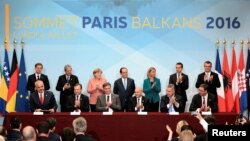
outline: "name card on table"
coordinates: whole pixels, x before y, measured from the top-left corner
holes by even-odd
[[[44,113],[42,112],[33,112],[33,115],[44,115]]]
[[[209,112],[201,112],[202,115],[212,115],[211,111],[207,111]]]
[[[179,112],[169,112],[169,115],[179,115]]]
[[[136,113],[139,115],[148,115],[148,113],[146,112],[140,111]]]
[[[81,113],[81,111],[76,111],[78,112],[74,111],[69,113],[71,114],[69,115],[80,115]]]
[[[103,112],[103,115],[113,115],[113,112],[107,111],[109,112]]]

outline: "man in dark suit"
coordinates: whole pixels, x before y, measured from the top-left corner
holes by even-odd
[[[72,95],[74,95],[74,90],[73,88],[76,83],[79,83],[78,78],[78,77],[72,74],[72,67],[69,65],[65,65],[64,70],[65,72],[66,73],[60,76],[59,77],[56,88],[57,91],[60,91],[60,98],[61,112],[66,112],[66,109],[65,104],[67,103],[66,99],[67,101],[67,96]]]
[[[77,113],[80,109],[81,112],[89,112],[89,98],[86,96],[82,94],[81,95],[82,89],[82,85],[78,83],[74,86],[74,95],[71,95],[67,97],[67,103],[65,103],[66,105],[66,111],[71,112],[76,111]]]
[[[173,112],[182,112],[183,107],[182,98],[182,97],[176,94],[175,95],[175,91],[174,84],[169,84],[167,87],[166,91],[166,95],[162,96],[161,98],[160,107],[160,111],[163,112],[168,112],[166,113]]]
[[[219,78],[217,74],[211,71],[212,65],[213,64],[209,61],[206,61],[204,64],[204,70],[206,71],[198,75],[197,81],[196,84],[196,88],[199,88],[201,84],[207,84],[208,86],[208,87],[207,91],[215,96],[216,102],[217,100],[217,92],[216,88],[219,88],[221,86]]]
[[[47,75],[41,73],[43,68],[43,65],[40,63],[36,63],[35,66],[35,73],[28,76],[27,87],[26,85],[27,89],[28,91],[29,89],[30,93],[33,93],[35,90],[35,83],[38,79],[39,80],[43,81],[45,88],[45,90],[49,90],[50,88],[49,80],[48,79]]]
[[[129,100],[128,107],[128,111],[133,112],[145,111],[149,111],[149,103],[148,99],[147,99],[143,96],[142,95],[143,91],[142,88],[138,87],[135,90],[135,96],[130,98]]]
[[[183,64],[181,62],[177,62],[179,63],[176,63],[176,73],[175,73],[171,75],[170,76],[169,80],[169,84],[174,84],[175,88],[175,91],[176,95],[182,96],[181,97],[182,101],[181,101],[183,106],[181,110],[180,108],[180,112],[184,112],[185,110],[186,103],[187,99],[186,91],[189,87],[189,80],[188,75],[187,75],[183,73],[182,74],[183,68]]]
[[[52,113],[56,111],[57,107],[57,104],[53,93],[49,91],[44,90],[44,86],[43,81],[39,80],[38,79],[35,83],[35,87],[36,91],[31,94],[30,95],[29,99],[30,107],[31,112],[35,112],[33,111],[39,112],[43,110],[48,110]]]
[[[127,112],[128,108],[128,104],[129,98],[131,98],[134,93],[135,87],[135,85],[134,80],[128,77],[128,72],[127,68],[123,67],[120,70],[120,72],[121,78],[117,79],[114,83],[113,93],[119,95],[120,101],[121,101],[122,111],[126,110]]]
[[[54,140],[50,140],[49,137],[49,123],[45,121],[40,121],[42,122],[39,122],[37,126],[38,136],[36,141],[52,141]]]
[[[21,130],[22,126],[22,124],[19,118],[17,117],[12,117],[10,121],[10,125],[11,129],[12,130],[8,131],[7,138],[8,141],[13,141],[18,140],[22,138]]]
[[[208,92],[208,85],[206,84],[201,84],[199,88],[198,89],[199,93],[193,96],[192,101],[190,106],[189,111],[196,111],[200,112],[201,111],[205,111],[218,112],[218,105],[214,95]]]
[[[120,111],[121,109],[121,105],[120,101],[119,96],[111,93],[111,84],[108,82],[104,83],[103,86],[104,94],[99,96],[98,95],[96,106],[96,110],[102,112],[107,111],[111,112],[116,111]]]
[[[75,138],[75,140],[73,141],[96,141],[95,139],[90,136],[86,134],[87,126],[87,122],[85,118],[83,117],[79,117],[75,119],[74,119],[72,124],[73,124],[74,131],[76,135]]]

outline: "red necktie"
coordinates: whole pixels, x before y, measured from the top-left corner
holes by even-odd
[[[42,93],[39,94],[40,96],[39,100],[40,98],[40,103],[43,104],[44,100],[44,99],[42,95]]]
[[[206,104],[205,100],[205,96],[203,96],[203,101],[202,105],[203,107],[203,111],[207,111],[206,108],[207,107]]]

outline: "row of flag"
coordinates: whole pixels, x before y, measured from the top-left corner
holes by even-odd
[[[215,67],[215,69],[219,77],[221,84],[224,84],[219,88],[217,88],[218,98],[218,104],[219,112],[231,112],[242,113],[248,109],[250,104],[248,102],[250,90],[250,85],[249,81],[250,77],[250,48],[248,48],[247,59],[246,65],[245,66],[243,44],[242,42],[241,46],[239,59],[238,66],[237,63],[236,58],[236,54],[234,46],[232,48],[232,62],[231,69],[229,69],[228,59],[227,55],[226,46],[224,46],[223,57],[222,65],[221,66],[219,54],[219,49],[217,48]]]
[[[0,66],[4,66],[0,68],[1,75],[0,77],[1,81],[0,86],[0,113],[17,112],[25,112],[29,111],[28,94],[26,87],[27,82],[26,71],[24,55],[24,49],[22,48],[20,61],[20,65],[18,66],[16,51],[15,47],[14,46],[11,68],[10,68],[7,49],[5,47],[4,54],[4,59],[3,64],[0,64]],[[24,44],[22,41],[22,46],[24,46]]]

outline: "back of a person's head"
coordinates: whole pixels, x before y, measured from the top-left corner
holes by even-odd
[[[10,121],[10,125],[12,129],[19,129],[20,127],[21,122],[19,118],[20,117],[12,117]]]
[[[22,133],[23,139],[26,141],[35,141],[36,139],[36,134],[35,129],[31,126],[27,126],[23,128]]]
[[[39,134],[43,133],[48,134],[49,130],[49,123],[45,121],[42,121],[38,123],[37,128]]]
[[[210,125],[214,125],[215,123],[215,117],[211,115],[206,115],[208,116],[204,116],[204,120]]]
[[[188,122],[185,120],[179,120],[181,121],[177,122],[176,127],[176,133],[179,135],[181,131],[182,126],[184,125],[188,125]]]
[[[79,132],[85,132],[87,128],[87,124],[86,119],[82,117],[79,117],[73,120],[73,126],[74,130],[76,133]]]
[[[6,137],[7,133],[7,131],[5,127],[4,126],[0,126],[0,135],[3,135],[1,136]]]
[[[194,137],[193,133],[189,130],[185,130],[181,132],[179,136],[179,141],[194,141]]]
[[[50,117],[45,120],[45,121],[49,123],[49,128],[52,130],[56,125],[56,119],[52,117]]]
[[[5,141],[5,139],[1,134],[0,137],[0,141]]]
[[[75,134],[73,129],[69,127],[64,127],[66,128],[63,128],[61,137],[62,139],[62,141],[73,141],[75,137]]]
[[[183,125],[181,128],[181,132],[185,130],[189,130],[189,131],[193,132],[193,129],[191,125]]]

